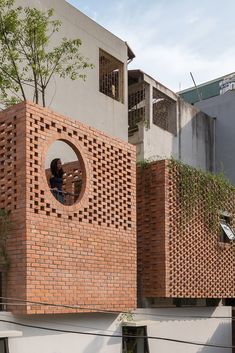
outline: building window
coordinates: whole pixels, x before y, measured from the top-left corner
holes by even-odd
[[[122,353],[149,353],[148,341],[146,337],[147,335],[147,331],[146,326],[138,327],[123,326],[123,344]]]
[[[99,54],[99,90],[104,94],[114,99],[123,103],[124,99],[124,91],[123,87],[124,75],[124,64],[109,54],[100,49]]]
[[[144,83],[139,83],[132,86],[129,86],[128,103],[128,116],[129,134],[131,134],[136,131],[138,131],[138,123],[145,120],[146,103],[145,100],[145,87]]]
[[[152,106],[153,110],[153,124],[173,134],[177,134],[176,115],[176,102],[172,99],[161,92],[154,87],[153,88]]]
[[[64,140],[56,140],[50,145],[46,155],[45,168],[45,172],[48,184],[52,194],[55,198],[58,201],[65,206],[69,206],[79,202],[82,197],[85,190],[85,185],[86,175],[84,162],[80,153],[76,147],[68,141]]]
[[[235,235],[231,227],[231,223],[232,219],[228,214],[221,214],[220,219],[220,241],[225,243],[229,243],[229,242],[234,240],[235,239]]]
[[[0,353],[9,353],[8,342],[7,338],[0,338]]]

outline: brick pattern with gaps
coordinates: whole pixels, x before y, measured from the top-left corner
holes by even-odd
[[[25,299],[24,295],[26,283],[25,269],[26,267],[26,253],[23,244],[23,239],[25,238],[26,228],[26,161],[25,157],[26,153],[25,147],[26,143],[24,138],[26,133],[25,120],[26,111],[24,105],[9,108],[0,113],[0,200],[0,208],[10,212],[10,227],[7,236],[7,254],[10,259],[11,265],[10,270],[7,274],[3,270],[2,277],[2,291],[5,296],[12,292],[16,298],[18,293],[22,293],[22,297]],[[16,272],[19,277],[16,279]]]
[[[137,174],[137,215],[138,263],[139,283],[143,285],[140,293],[141,297],[175,297],[198,298],[232,298],[235,294],[235,262],[234,257],[235,243],[221,243],[219,234],[213,233],[208,225],[210,220],[205,218],[203,210],[206,202],[201,202],[195,210],[192,218],[186,226],[182,226],[182,213],[177,186],[180,174],[176,166],[169,174],[166,161],[160,161],[151,164]],[[227,211],[234,212],[232,208],[233,194],[228,200]],[[234,229],[235,225],[233,216],[232,226]]]
[[[16,170],[17,156],[16,143],[17,135],[16,116],[12,115],[8,116],[2,118],[2,115],[0,115],[1,119],[0,124],[0,173],[1,177],[0,182],[1,195],[0,196],[0,208],[10,210],[16,208],[17,200],[17,184],[18,182],[15,170]]]
[[[112,138],[96,130],[30,103],[29,102],[19,104],[7,111],[9,121],[13,121],[15,116],[18,123],[22,125],[16,138],[16,151],[19,146],[19,161],[11,175],[12,180],[19,182],[19,189],[11,193],[14,197],[4,193],[1,200],[3,206],[9,203],[13,217],[16,221],[12,230],[9,253],[11,262],[7,285],[8,297],[26,298],[32,301],[52,302],[56,304],[72,305],[76,304],[81,306],[81,310],[59,307],[31,305],[12,306],[8,308],[15,313],[65,313],[105,309],[122,311],[134,308],[136,304],[136,275],[135,172],[135,151],[134,147],[118,139]],[[85,165],[86,175],[84,196],[75,205],[69,206],[62,205],[54,198],[49,189],[44,167],[45,155],[51,143],[58,139],[70,141],[80,152]],[[1,176],[5,185],[7,181],[7,166]],[[5,117],[3,111],[0,122]]]
[[[165,259],[165,236],[164,232],[165,228],[165,171],[165,162],[163,161],[157,162],[159,163],[137,167],[137,233],[138,263],[137,267],[138,281],[138,294],[139,298],[156,296],[156,292],[161,297],[165,297],[165,276],[166,272]]]
[[[125,230],[132,228],[132,210],[133,206],[132,199],[133,194],[132,185],[133,181],[132,174],[132,166],[133,151],[123,150],[121,145],[110,144],[108,140],[102,139],[97,136],[92,136],[88,137],[87,131],[84,132],[75,130],[77,139],[92,160],[91,171],[91,176],[93,188],[92,197],[90,197],[86,206],[79,210],[79,214],[74,213],[71,218],[79,218],[80,223],[83,219],[92,224],[104,225],[117,229],[121,228]],[[44,122],[45,118],[35,117],[32,113],[30,116],[29,143],[30,153],[29,152],[30,168],[30,183],[35,186],[30,187],[30,206],[36,214],[43,212],[51,213],[52,209],[50,202],[45,199],[45,192],[44,188],[40,187],[40,175],[41,171],[38,167],[39,159],[39,139],[42,140],[45,136],[50,135],[50,130],[63,131],[68,133],[68,140],[70,136],[65,126],[61,126],[60,122],[53,122],[53,126]],[[53,212],[55,216],[61,215],[60,210]]]

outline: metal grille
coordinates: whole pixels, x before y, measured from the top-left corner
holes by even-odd
[[[135,85],[133,92],[129,93],[128,100],[128,116],[129,132],[138,131],[138,125],[136,124],[145,119],[146,106],[145,95],[145,87],[143,83],[141,84]]]
[[[123,63],[118,60],[110,55],[101,50],[100,49],[99,64],[99,90],[106,95],[116,100],[123,102]]]
[[[155,88],[153,88],[153,102],[152,100],[153,108],[153,123],[161,128],[170,132],[174,133],[175,128],[176,112],[176,105],[175,101],[165,95],[161,92],[159,91]]]

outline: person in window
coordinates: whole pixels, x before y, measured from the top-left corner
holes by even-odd
[[[63,204],[65,203],[64,195],[63,190],[63,178],[64,172],[62,166],[61,159],[57,158],[56,158],[51,161],[50,168],[51,172],[51,176],[49,180],[50,185],[52,194],[54,195],[57,200]]]

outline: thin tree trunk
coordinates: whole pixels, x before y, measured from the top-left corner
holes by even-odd
[[[37,105],[39,102],[38,88],[37,79],[35,72],[33,70],[34,81],[35,95],[35,101]]]
[[[43,86],[42,91],[42,101],[43,107],[46,107],[45,91],[45,89]]]

